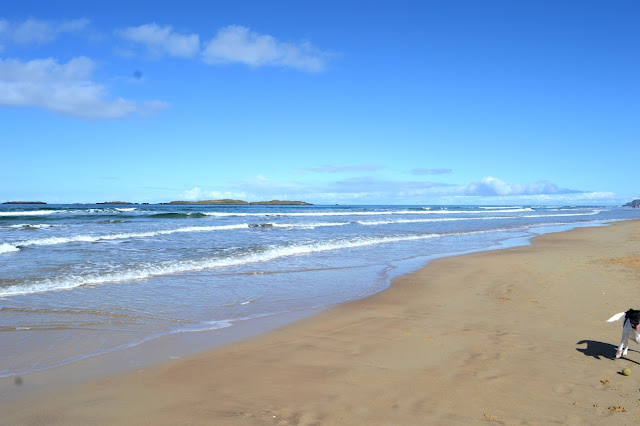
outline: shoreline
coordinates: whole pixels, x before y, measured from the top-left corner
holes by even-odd
[[[588,227],[534,237],[529,245],[437,259],[418,271],[395,278],[390,287],[369,297],[339,305],[275,330],[188,357],[60,389],[55,396],[42,395],[0,403],[0,413],[10,413],[6,420],[11,423],[125,422],[134,423],[215,422],[233,424],[284,424],[341,423],[420,423],[427,419],[438,422],[471,423],[495,420],[509,423],[563,421],[629,421],[640,417],[638,385],[616,374],[624,367],[640,365],[640,348],[631,343],[628,360],[611,361],[622,327],[603,323],[609,316],[634,306],[628,296],[637,290],[638,267],[632,261],[640,259],[640,220],[629,220],[598,227]],[[623,406],[626,412],[616,412],[609,407]],[[8,379],[1,380],[2,387],[14,385]],[[82,366],[70,366],[80,375]]]
[[[607,226],[607,224],[582,224],[542,226],[548,228],[535,236],[535,226],[529,231],[534,235],[527,237],[513,237],[484,248],[476,248],[466,251],[451,252],[396,261],[385,286],[381,289],[367,295],[313,308],[298,309],[259,316],[248,320],[235,322],[232,327],[198,331],[197,333],[181,332],[170,333],[132,341],[112,350],[69,358],[59,365],[4,376],[0,375],[0,401],[19,399],[58,388],[88,381],[139,370],[171,360],[192,356],[202,352],[212,350],[259,335],[315,315],[336,306],[372,296],[377,293],[388,290],[394,280],[400,276],[410,274],[428,266],[432,262],[442,258],[462,256],[478,252],[502,250],[514,247],[529,245],[536,236],[551,233],[565,232],[568,225],[572,228]],[[24,387],[17,389],[1,385],[3,379],[15,379],[20,381],[28,376],[29,382],[38,384],[30,389]],[[83,371],[80,377],[76,371]]]

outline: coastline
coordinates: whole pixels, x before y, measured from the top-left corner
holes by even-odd
[[[621,322],[614,325],[603,322],[613,314],[632,307],[637,286],[640,245],[640,221],[632,220],[594,228],[583,228],[535,237],[531,245],[438,259],[416,272],[394,279],[390,288],[366,298],[340,305],[282,328],[182,359],[177,359],[137,371],[70,386],[55,393],[0,403],[0,421],[8,423],[145,423],[292,424],[401,424],[429,422],[471,424],[490,420],[508,423],[600,423],[610,421],[629,423],[640,420],[638,380],[617,374],[625,365],[640,373],[640,348],[632,342],[628,360],[610,360],[619,341]],[[3,378],[2,386],[15,386]]]

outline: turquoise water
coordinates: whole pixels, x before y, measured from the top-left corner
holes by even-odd
[[[378,292],[388,286],[392,277],[415,270],[437,257],[524,244],[534,235],[640,217],[640,210],[608,207],[534,206],[491,207],[447,206],[180,206],[158,205],[2,205],[0,213],[0,377],[22,374],[68,364],[81,359],[128,348],[168,335],[227,329],[268,317],[300,315]]]

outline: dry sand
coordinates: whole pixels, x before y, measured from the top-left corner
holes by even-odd
[[[398,278],[388,290],[365,299],[339,306],[294,324],[226,347],[133,372],[69,387],[56,392],[0,404],[0,424],[390,424],[397,425],[420,424],[640,424],[640,346],[632,343],[627,359],[613,360],[623,323],[605,323],[606,318],[629,308],[640,308],[640,221],[630,221],[599,228],[584,228],[535,238],[533,245],[437,260],[418,272]],[[623,367],[631,367],[631,377],[619,374]]]

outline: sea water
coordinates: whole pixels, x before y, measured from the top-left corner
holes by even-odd
[[[241,324],[245,329],[267,318],[298,318],[342,302],[361,298],[386,289],[393,277],[416,270],[435,258],[525,244],[532,236],[584,226],[599,226],[613,221],[640,218],[640,210],[612,207],[536,206],[262,206],[128,205],[1,205],[0,210],[0,378],[53,368],[88,358],[146,344],[161,337],[185,334],[206,335],[213,346],[217,330],[227,332]]]

